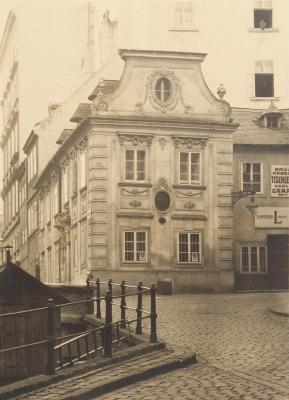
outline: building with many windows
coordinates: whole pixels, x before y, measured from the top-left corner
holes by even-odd
[[[288,266],[285,262],[288,251],[288,230],[286,205],[288,201],[287,175],[288,159],[288,79],[289,57],[287,40],[289,3],[280,0],[264,1],[246,0],[233,2],[229,0],[183,1],[163,0],[138,2],[130,0],[110,1],[98,0],[89,4],[85,63],[87,71],[99,70],[63,104],[50,107],[51,114],[35,127],[37,112],[28,114],[31,119],[24,134],[14,135],[23,124],[14,125],[15,117],[21,114],[20,102],[12,113],[3,136],[6,167],[3,192],[5,211],[4,243],[13,245],[16,259],[33,275],[40,264],[42,279],[52,282],[83,282],[87,272],[101,269],[123,274],[137,271],[136,279],[172,277],[176,287],[213,290],[263,288],[278,288],[288,284]],[[218,92],[220,100],[214,99],[198,73],[184,86],[188,65],[200,62],[203,56],[193,61],[194,56],[209,53],[202,66],[209,87]],[[121,79],[123,61],[116,55],[118,48],[136,48],[135,52],[122,52],[126,71]],[[227,92],[226,98],[233,106],[231,116],[218,109],[217,104],[226,109],[227,103],[222,100]],[[194,91],[200,103],[191,105],[191,95],[186,92]],[[274,271],[276,257],[282,259],[280,270]],[[128,94],[120,103],[117,98],[121,91]],[[179,114],[176,120],[165,122],[173,114]],[[134,115],[135,121],[123,122],[130,115]],[[35,93],[32,101],[43,104]],[[13,78],[7,85],[13,91]],[[138,92],[138,100],[131,104],[130,99],[135,98]],[[151,67],[151,78],[146,74]],[[136,77],[128,78],[132,71]],[[19,75],[20,62],[16,64]],[[157,115],[157,120],[147,121]]]
[[[215,98],[206,85],[201,72],[201,63],[206,55],[198,53],[161,52],[121,50],[120,54],[125,63],[121,80],[101,80],[89,97],[91,104],[81,104],[71,119],[79,125],[67,137],[38,179],[36,186],[40,201],[39,236],[41,243],[39,250],[43,256],[42,275],[46,281],[77,282],[85,280],[87,273],[118,274],[125,278],[132,274],[145,282],[158,278],[169,277],[173,279],[176,288],[214,290],[227,290],[233,287],[232,244],[228,238],[220,236],[225,221],[229,221],[232,230],[232,210],[231,203],[233,148],[232,132],[238,127],[231,120],[230,107],[226,101]]]

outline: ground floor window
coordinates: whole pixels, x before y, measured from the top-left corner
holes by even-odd
[[[123,258],[124,262],[147,262],[147,231],[124,231],[124,241]]]
[[[245,247],[241,247],[241,272],[254,273],[263,273],[267,271],[267,266],[266,247],[264,246],[243,246]]]
[[[183,263],[201,263],[201,233],[190,232],[192,233],[178,233],[178,262]]]

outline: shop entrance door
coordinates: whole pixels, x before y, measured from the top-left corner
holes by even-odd
[[[268,263],[269,285],[269,289],[278,289],[276,290],[288,289],[288,273],[289,243],[289,235],[268,235],[267,240],[268,248]]]

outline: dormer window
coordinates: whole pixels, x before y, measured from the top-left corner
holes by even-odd
[[[279,123],[280,117],[273,114],[274,115],[270,114],[272,115],[267,115],[267,128],[279,128]]]
[[[278,107],[274,107],[271,105],[269,109],[261,115],[260,120],[262,124],[265,128],[274,129],[280,129],[282,126],[282,120],[283,114],[276,108]]]

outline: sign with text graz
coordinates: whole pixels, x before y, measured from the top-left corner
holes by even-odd
[[[271,197],[289,197],[289,165],[272,165],[271,168]]]

